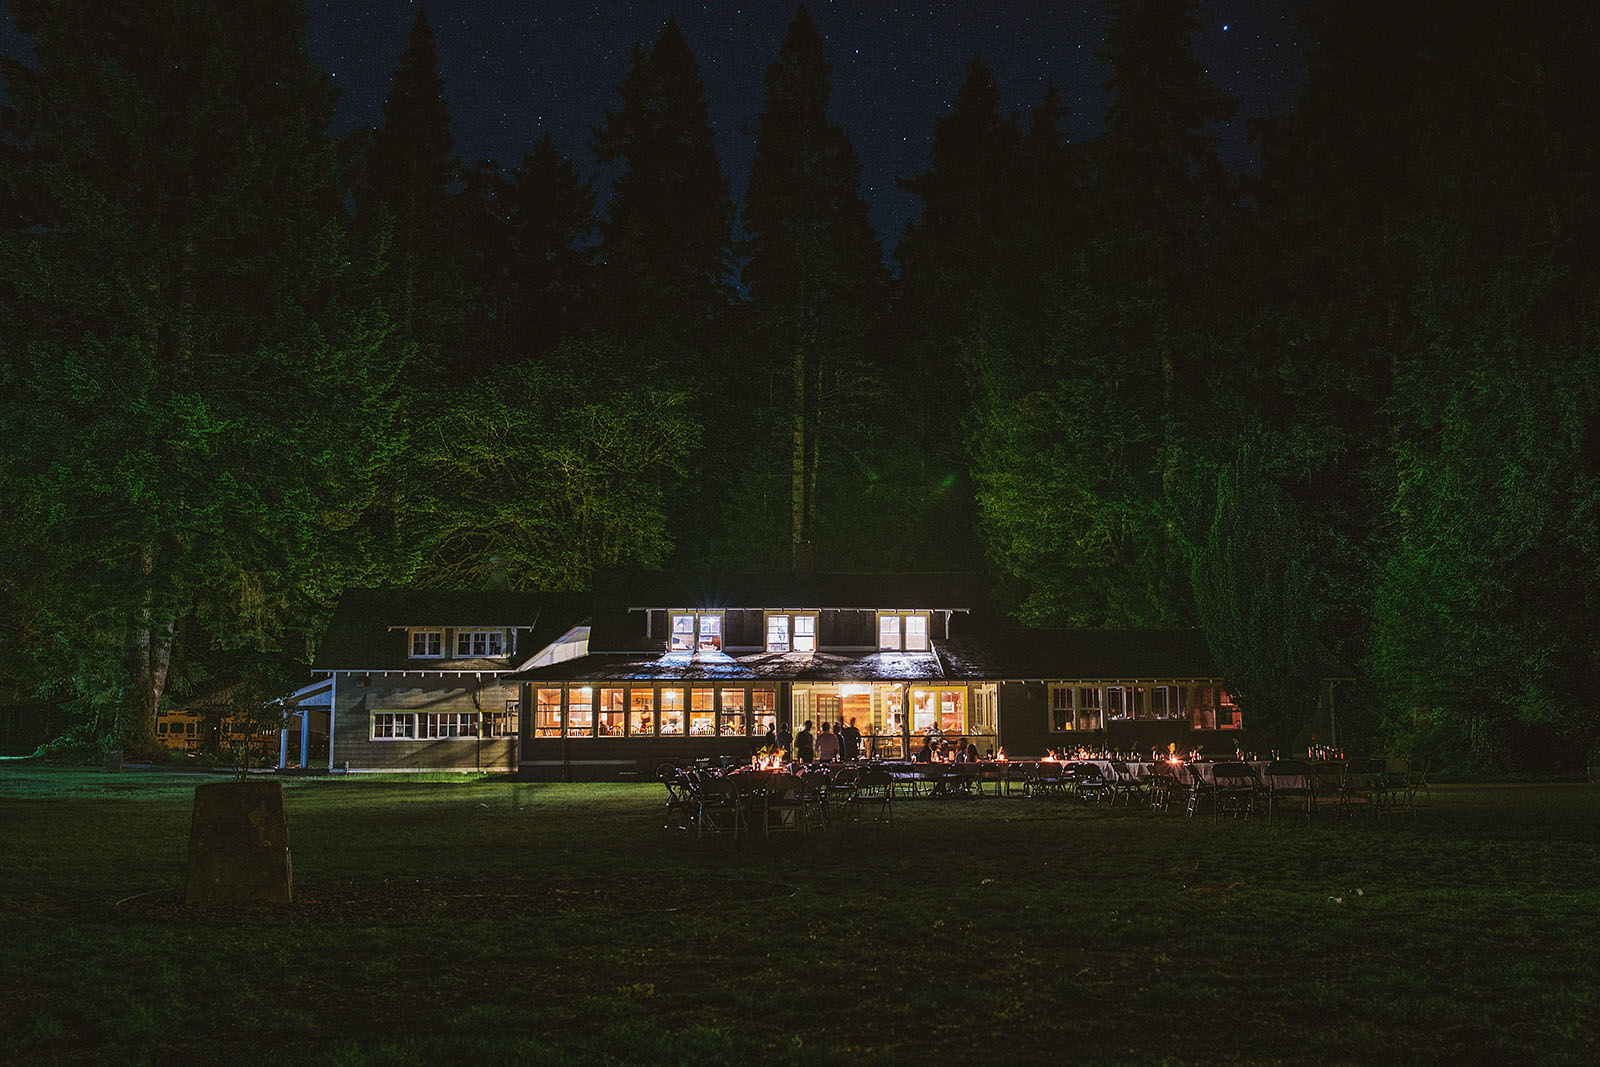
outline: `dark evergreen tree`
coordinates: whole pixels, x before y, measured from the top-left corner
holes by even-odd
[[[334,93],[303,51],[300,5],[288,1],[224,9],[208,2],[15,3],[16,26],[34,40],[31,63],[6,62],[5,180],[20,208],[3,234],[0,275],[12,301],[0,327],[7,387],[0,403],[0,430],[28,465],[6,472],[0,518],[27,571],[14,577],[33,643],[25,681],[37,694],[107,712],[130,755],[161,754],[153,723],[171,677],[201,673],[176,662],[181,634],[192,659],[248,650],[256,673],[307,660],[322,606],[362,572],[373,544],[363,517],[394,449],[405,447],[388,394],[397,365],[382,320],[356,316],[336,298],[344,266],[334,152],[324,136]]]
[[[456,186],[460,178],[442,80],[437,71],[436,42],[423,10],[419,9],[396,67],[392,87],[384,102],[382,126],[372,134],[362,173],[358,215],[363,233],[379,242],[383,271],[377,288],[403,337],[421,345],[420,371],[444,371],[441,360],[449,358],[452,370],[460,370],[460,361],[478,362],[460,343],[472,297],[463,288],[462,207]]]
[[[675,20],[670,20],[650,50],[635,46],[631,68],[620,86],[621,108],[607,113],[592,143],[600,165],[622,165],[614,180],[599,249],[611,325],[629,337],[644,336],[694,348],[704,344],[708,331],[728,306],[731,293],[733,208],[708,117],[698,66]]]
[[[470,242],[474,250],[474,281],[480,293],[477,325],[484,335],[483,348],[495,361],[515,361],[549,352],[561,339],[590,323],[593,284],[590,243],[595,230],[593,189],[547,135],[541,138],[509,176],[488,165],[475,168],[468,174],[468,197],[474,212]]]
[[[817,534],[819,473],[832,459],[843,460],[850,445],[836,435],[870,432],[872,415],[867,407],[877,386],[866,351],[868,332],[886,284],[881,252],[858,189],[860,166],[845,132],[828,118],[829,72],[820,35],[804,6],[800,7],[765,77],[766,89],[744,212],[748,259],[744,274],[758,331],[775,377],[769,394],[777,397],[789,453],[788,551],[795,567],[808,568]],[[823,439],[832,432],[839,456],[827,457]],[[846,528],[838,532],[842,543],[853,536]]]

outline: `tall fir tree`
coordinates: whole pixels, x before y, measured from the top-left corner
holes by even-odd
[[[486,358],[500,364],[541,356],[591,322],[594,281],[590,245],[595,229],[593,188],[547,134],[539,139],[508,176],[489,164],[470,170],[467,195],[472,213],[468,242],[472,248],[472,277],[479,294],[476,326]]]
[[[438,72],[436,40],[423,10],[419,8],[396,66],[392,85],[383,105],[383,123],[371,136],[360,178],[358,216],[364,236],[377,241],[383,269],[377,288],[404,338],[420,345],[419,371],[441,370],[447,347],[454,367],[473,354],[460,352],[459,339],[467,320],[472,295],[464,290],[463,248],[460,238],[463,210],[457,185],[460,179],[443,82]]]
[[[399,364],[382,319],[359,315],[337,299],[343,269],[335,154],[325,135],[334,93],[304,52],[300,4],[286,1],[224,10],[209,2],[13,4],[17,28],[34,39],[31,63],[6,62],[6,181],[22,207],[5,231],[0,274],[15,303],[1,328],[7,380],[0,425],[28,466],[4,484],[3,518],[29,569],[17,579],[33,641],[25,681],[37,694],[105,713],[131,756],[156,756],[155,715],[174,676],[204,673],[176,660],[183,635],[191,658],[249,659],[251,673],[266,676],[308,659],[322,607],[373,558],[364,513],[402,440],[389,395]]]
[[[613,325],[625,335],[665,339],[676,344],[699,344],[727,308],[731,297],[733,208],[710,122],[698,65],[675,20],[669,20],[650,50],[635,46],[630,69],[619,87],[621,108],[607,113],[594,134],[593,149],[601,167],[619,165],[601,232],[602,280],[609,304],[619,310]]]
[[[810,569],[817,535],[820,473],[828,463],[824,437],[855,434],[871,431],[871,417],[862,410],[878,387],[868,349],[869,330],[887,284],[880,248],[858,189],[860,165],[845,132],[828,118],[829,70],[818,29],[803,4],[788,28],[776,61],[766,70],[764,103],[756,130],[756,148],[744,210],[748,260],[743,277],[749,291],[756,330],[777,375],[769,395],[777,396],[788,445],[788,555],[796,570]],[[840,549],[851,535],[839,530]]]

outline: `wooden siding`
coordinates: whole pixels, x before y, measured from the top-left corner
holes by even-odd
[[[372,739],[372,713],[376,711],[457,712],[475,713],[504,711],[507,700],[516,701],[517,687],[486,679],[480,686],[472,677],[402,675],[370,676],[369,684],[362,685],[362,675],[342,675],[338,678],[332,759],[335,769],[348,765],[352,771],[388,770],[511,771],[517,766],[517,738]]]

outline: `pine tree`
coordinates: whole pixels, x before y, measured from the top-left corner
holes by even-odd
[[[823,465],[823,434],[846,424],[839,409],[866,399],[871,368],[864,356],[868,330],[886,284],[879,246],[858,188],[860,165],[844,131],[828,119],[829,72],[820,35],[804,6],[800,7],[768,72],[744,214],[749,259],[744,273],[758,327],[776,368],[786,368],[787,390],[778,388],[789,438],[789,538],[795,567],[806,570],[817,530],[819,472]]]
[[[470,297],[462,288],[462,257],[459,236],[462,211],[455,188],[460,176],[442,80],[437,71],[436,41],[423,11],[419,9],[396,67],[392,87],[384,102],[382,126],[373,133],[366,156],[358,216],[365,234],[379,238],[386,267],[377,287],[405,339],[418,341],[424,349],[423,365],[437,367],[444,345],[452,349],[451,360],[460,358],[458,347]]]
[[[612,184],[607,216],[601,225],[602,280],[608,305],[618,310],[612,324],[626,335],[665,338],[677,343],[703,344],[706,331],[729,306],[733,208],[715,144],[698,66],[675,20],[669,20],[650,50],[635,46],[631,67],[620,86],[621,108],[607,114],[594,134],[593,147],[599,164],[623,166]]]
[[[548,134],[539,139],[509,176],[490,166],[474,168],[468,175],[468,198],[473,208],[474,277],[480,292],[479,325],[485,336],[482,346],[491,359],[509,363],[548,352],[563,338],[589,323],[594,282],[589,243],[595,228],[592,184],[580,177],[571,160],[561,154]]]

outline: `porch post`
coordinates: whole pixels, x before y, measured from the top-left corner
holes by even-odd
[[[302,769],[309,769],[308,745],[309,741],[309,710],[302,704],[300,711],[301,722],[300,745],[300,757],[299,764]]]
[[[333,774],[334,766],[335,746],[334,742],[335,724],[335,717],[337,701],[337,672],[330,672],[329,732],[328,753],[328,772]]]
[[[281,770],[286,767],[287,755],[288,728],[285,726],[280,729],[280,749],[277,769]]]

